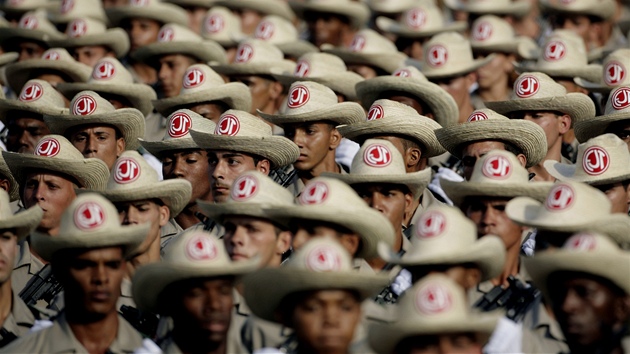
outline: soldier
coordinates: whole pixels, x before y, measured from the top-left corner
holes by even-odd
[[[212,40],[220,44],[225,49],[228,64],[234,62],[236,55],[238,45],[240,40],[246,36],[241,30],[241,21],[239,16],[225,7],[213,4],[211,9],[207,12],[203,22],[201,33],[202,37]]]
[[[257,26],[265,15],[273,15],[281,17],[289,21],[295,21],[295,15],[286,2],[281,0],[273,0],[261,2],[257,1],[237,0],[222,0],[217,2],[217,5],[229,8],[240,17],[241,26],[241,30],[245,35],[250,36],[254,35]]]
[[[115,207],[103,197],[95,194],[87,193],[76,198],[64,213],[59,235],[55,237],[36,232],[31,235],[34,248],[43,259],[51,262],[54,273],[64,287],[64,301],[66,305],[63,313],[56,318],[51,326],[23,337],[3,349],[7,352],[61,352],[65,351],[88,352],[88,348],[95,351],[131,352],[142,345],[142,337],[133,327],[118,314],[116,304],[125,270],[125,259],[133,254],[145,238],[148,231],[148,225],[120,226]]]
[[[41,8],[45,9],[49,9],[56,5],[55,2],[51,3],[46,0],[25,0],[18,2],[8,2],[4,4],[0,5],[0,11],[2,11],[4,19],[6,20],[9,26],[6,27],[17,27],[20,19],[26,12],[34,11]]]
[[[188,27],[198,34],[200,34],[202,30],[204,18],[206,14],[214,5],[212,2],[208,2],[204,0],[169,0],[170,3],[177,5],[186,11],[188,16]]]
[[[307,41],[300,38],[297,28],[291,21],[275,15],[267,15],[258,24],[254,33],[255,38],[267,41],[273,44],[284,53],[285,58],[294,61],[306,54],[319,52],[319,48]]]
[[[50,48],[49,41],[53,39],[62,39],[65,35],[58,31],[56,27],[48,20],[46,9],[38,9],[42,5],[38,3],[37,8],[34,8],[30,11],[23,14],[18,23],[16,28],[4,28],[0,29],[0,45],[4,52],[15,52],[19,53],[18,61],[23,61],[29,59],[33,59],[40,58],[45,51]]]

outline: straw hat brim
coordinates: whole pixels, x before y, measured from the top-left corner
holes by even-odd
[[[404,185],[408,187],[415,199],[419,199],[423,192],[430,182],[432,175],[432,168],[427,168],[421,171],[399,174],[356,174],[352,173],[346,174],[331,173],[325,172],[320,175],[324,177],[334,178],[342,181],[349,185],[353,185],[365,183],[382,183]]]
[[[20,199],[19,192],[20,188],[19,184],[13,175],[11,171],[1,155],[0,156],[0,174],[9,180],[10,185],[10,189],[8,192],[11,203],[12,202]]]
[[[582,176],[576,176],[577,166],[573,164],[570,165],[550,160],[544,161],[544,166],[548,173],[560,181],[573,181],[582,182],[591,185],[601,185],[608,184],[630,180],[630,164],[618,167],[619,171],[615,174],[606,178],[602,178],[599,176],[590,176],[584,173]]]
[[[481,281],[491,279],[501,274],[503,267],[503,263],[501,255],[505,253],[505,245],[497,235],[485,235],[479,239],[471,246],[462,250],[451,250],[445,249],[440,252],[418,256],[410,253],[400,256],[384,243],[379,243],[378,250],[380,257],[388,263],[409,267],[425,266],[450,264],[454,265],[461,264],[472,263],[477,265],[481,271]]]
[[[510,41],[501,43],[485,44],[475,42],[470,44],[473,52],[494,53],[495,52],[516,54],[518,57],[529,60],[535,59],[540,55],[540,50],[536,43],[528,37],[517,37]]]
[[[161,294],[169,285],[179,281],[197,278],[205,278],[229,276],[239,276],[254,271],[258,266],[259,261],[257,260],[242,262],[231,262],[221,267],[204,267],[182,264],[175,264],[165,261],[155,263],[144,266],[137,270],[133,278],[132,288],[135,301],[139,309],[153,313],[161,313],[164,309],[160,307],[159,300]]]
[[[43,216],[43,210],[39,206],[35,205],[35,206],[19,212],[8,217],[0,220],[0,229],[16,229],[16,234],[19,241],[25,238],[39,225]]]
[[[31,72],[42,69],[61,72],[71,78],[75,82],[86,82],[90,77],[92,72],[92,68],[84,64],[71,62],[60,60],[32,59],[8,65],[5,68],[5,75],[8,86],[15,92],[20,92],[26,82],[32,78],[30,76]]]
[[[117,58],[122,58],[128,53],[130,46],[129,37],[123,29],[119,28],[108,29],[105,33],[86,35],[74,38],[70,37],[66,39],[49,41],[52,48],[53,47],[74,48],[84,46],[95,46],[100,45],[108,47],[112,49],[116,55]]]
[[[283,3],[283,1],[271,1],[249,0],[239,0],[235,1],[229,0],[224,0],[215,2],[215,6],[224,6],[233,9],[251,9],[263,14],[276,15],[284,18],[290,21],[294,20],[295,16],[290,7]]]
[[[279,70],[283,72],[293,72],[295,68],[295,62],[283,59],[282,61],[268,62],[238,63],[219,65],[209,63],[210,67],[216,72],[220,74],[227,75],[273,75],[275,70]]]
[[[601,80],[590,81],[580,77],[574,77],[573,79],[574,83],[583,88],[591,92],[606,94],[610,93],[614,88],[598,82]]]
[[[226,217],[234,215],[243,216],[247,216],[266,219],[284,226],[288,226],[286,219],[270,216],[267,212],[268,209],[276,207],[268,204],[256,203],[210,203],[199,200],[197,202],[203,214],[213,221],[223,224]]]
[[[196,6],[206,8],[208,9],[213,8],[211,7],[215,5],[216,0],[166,0],[170,3],[180,6]]]
[[[0,67],[16,61],[19,57],[19,53],[15,52],[8,52],[6,53],[0,54]]]
[[[224,64],[227,62],[226,53],[222,46],[215,42],[208,40],[202,41],[184,41],[162,42],[158,42],[143,46],[131,53],[131,55],[134,59],[142,62],[151,60],[154,58],[171,54],[178,54],[187,55],[196,58],[202,62],[210,62]]]
[[[95,124],[111,125],[117,128],[121,133],[126,144],[126,150],[136,150],[139,146],[138,138],[143,137],[145,130],[145,125],[144,116],[139,110],[132,108],[122,108],[111,112],[84,116],[68,115],[44,116],[44,120],[53,134],[65,135],[68,129],[79,126]]]
[[[442,178],[440,178],[440,185],[444,191],[455,205],[461,206],[467,197],[475,196],[480,197],[512,197],[527,196],[539,201],[544,201],[553,183],[549,182],[511,183],[498,183],[462,182],[457,182]]]
[[[387,286],[389,279],[386,275],[374,275],[350,271],[340,272],[318,272],[302,269],[293,269],[285,267],[278,268],[265,268],[243,277],[243,285],[249,290],[245,292],[245,300],[249,307],[256,316],[269,321],[276,322],[275,312],[289,294],[312,290],[345,289],[358,290],[361,301],[368,298]]]
[[[4,44],[7,40],[15,40],[19,39],[32,40],[42,42],[47,44],[50,40],[60,40],[66,36],[61,33],[50,33],[43,31],[35,29],[28,29],[13,27],[8,28],[3,28],[0,32],[0,42]]]
[[[618,113],[603,115],[577,122],[574,127],[575,135],[579,142],[583,143],[592,138],[603,134],[610,124],[619,121],[630,120],[630,112],[618,112]]]
[[[157,141],[147,141],[141,138],[138,139],[141,146],[153,155],[159,158],[163,153],[167,151],[182,150],[201,150],[201,148],[196,144],[192,138],[182,138],[172,139]]]
[[[248,87],[242,83],[238,82],[233,82],[219,85],[211,88],[190,93],[180,94],[178,96],[151,101],[157,112],[166,117],[182,106],[197,103],[215,101],[219,101],[223,102],[233,109],[249,112],[251,108],[251,104],[252,100],[250,91]]]
[[[52,105],[38,105],[30,104],[17,100],[0,99],[0,121],[6,124],[8,117],[7,113],[11,111],[22,111],[34,113],[44,116],[45,115],[53,115],[66,114],[68,113],[68,109],[64,107],[57,108]]]
[[[572,233],[584,231],[598,232],[606,235],[610,237],[620,244],[626,244],[630,242],[630,236],[627,231],[630,229],[630,217],[622,214],[612,214],[608,217],[597,220],[567,220],[558,218],[552,213],[544,211],[545,207],[539,202],[529,197],[517,197],[510,201],[506,209],[509,218],[516,223],[525,226],[551,231]]]
[[[185,11],[176,5],[164,3],[160,3],[159,5],[155,6],[140,7],[130,6],[122,6],[109,8],[105,10],[106,14],[110,21],[112,26],[117,27],[122,20],[129,18],[144,18],[154,20],[163,24],[174,23],[184,26],[188,26],[188,17]]]
[[[201,149],[212,150],[223,150],[248,153],[249,154],[260,156],[269,160],[274,168],[285,166],[295,162],[299,156],[299,147],[286,138],[278,136],[224,136],[191,130],[190,133],[194,140]]]
[[[309,112],[294,114],[267,114],[257,109],[257,113],[264,119],[274,124],[281,126],[288,124],[290,124],[319,121],[330,121],[342,125],[354,124],[363,121],[365,118],[365,113],[362,107],[358,104],[354,102],[343,102]]]
[[[272,76],[285,87],[290,87],[290,85],[297,81],[310,81],[322,84],[328,87],[337,93],[344,95],[348,101],[354,101],[358,100],[357,91],[356,93],[355,85],[365,80],[363,77],[351,71],[346,71],[344,72],[340,72],[330,76],[320,77],[297,77],[292,75],[278,74],[273,74]]]
[[[522,17],[528,13],[531,6],[530,1],[512,1],[502,6],[492,3],[489,8],[488,5],[475,6],[474,4],[469,4],[460,0],[445,0],[445,4],[448,8],[474,14],[514,15],[518,17]]]
[[[319,52],[319,48],[309,42],[302,40],[297,40],[289,42],[276,44],[276,47],[282,51],[285,55],[293,57],[298,58],[307,53]]]
[[[377,100],[382,93],[388,91],[397,91],[410,93],[426,103],[434,114],[438,123],[443,127],[457,124],[459,118],[459,113],[457,105],[453,98],[437,85],[430,82],[420,82],[404,78],[389,76],[382,76],[360,82],[356,86],[356,91],[361,100],[363,106],[368,110],[372,103]]]
[[[78,93],[86,90],[90,90],[99,93],[121,96],[128,100],[134,108],[138,109],[145,116],[149,115],[154,110],[151,101],[157,98],[156,92],[149,85],[137,83],[127,84],[106,84],[94,82],[89,82],[85,83],[59,83],[55,88],[66,97],[72,99]]]
[[[65,14],[61,13],[60,6],[48,11],[48,17],[51,22],[55,24],[66,24],[74,20],[78,16],[70,14]],[[87,17],[94,19],[102,23],[108,24],[108,19],[103,9],[99,8],[91,12]]]
[[[383,70],[391,74],[397,70],[402,65],[408,57],[403,53],[399,52],[391,53],[370,53],[352,52],[344,48],[336,48],[334,47],[330,48],[324,44],[322,47],[322,52],[323,52],[335,55],[339,57],[347,64],[359,64],[372,66]]]
[[[467,23],[464,21],[458,21],[446,24],[438,28],[422,29],[414,30],[401,25],[399,22],[387,17],[380,16],[375,19],[376,25],[382,32],[395,34],[400,37],[411,38],[421,38],[430,37],[443,32],[463,32],[467,27]]]
[[[109,174],[109,170],[104,162],[96,158],[88,158],[81,160],[74,160],[15,153],[3,151],[2,154],[11,172],[18,183],[23,183],[25,177],[24,173],[26,169],[43,170],[47,170],[64,174],[72,177],[80,183],[80,187],[93,190],[105,190]]]
[[[304,18],[304,12],[311,11],[321,13],[328,13],[337,14],[348,17],[351,21],[353,27],[359,29],[363,27],[370,17],[370,11],[368,7],[359,2],[346,1],[335,3],[306,2],[291,0],[289,4],[293,11],[294,11],[298,18]]]
[[[102,230],[90,232],[77,232],[74,234],[64,234],[63,237],[53,237],[47,234],[37,232],[33,232],[30,239],[34,250],[45,260],[50,261],[55,253],[61,250],[70,249],[88,249],[118,246],[124,246],[124,257],[128,258],[135,253],[140,245],[146,238],[150,228],[150,224],[146,223],[141,225],[136,225],[122,226],[116,229],[106,228]]]
[[[580,77],[595,82],[600,80],[602,76],[602,66],[599,64],[589,64],[585,66],[579,66],[567,65],[561,68],[546,68],[535,64],[533,65],[528,65],[515,63],[514,67],[516,72],[520,74],[527,72],[541,72],[546,74],[553,78],[559,77],[568,78]]]
[[[495,120],[485,120],[438,129],[435,132],[437,138],[445,149],[453,155],[461,159],[462,157],[462,145],[479,141],[492,140],[507,142],[512,144],[519,148],[523,152],[527,159],[526,168],[533,167],[545,158],[547,151],[547,145],[545,133],[539,126],[534,123],[522,120],[499,121]],[[507,124],[501,124],[501,122],[507,122]]]
[[[546,11],[552,13],[566,13],[582,15],[593,15],[600,18],[605,19],[609,19],[614,16],[616,10],[616,6],[608,6],[596,5],[591,8],[569,8],[562,6],[556,6],[555,1],[547,0],[540,0],[539,3],[541,7],[541,10]]]
[[[472,61],[463,65],[461,65],[454,69],[446,71],[439,71],[433,72],[426,70],[422,71],[426,78],[430,80],[433,79],[440,79],[454,77],[464,75],[472,72],[482,67],[487,64],[495,58],[496,54],[491,54],[481,59],[475,59]]]

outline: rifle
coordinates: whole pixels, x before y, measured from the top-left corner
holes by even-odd
[[[294,176],[297,174],[297,170],[294,168],[287,172],[287,171],[293,166],[289,165],[282,168],[278,168],[270,171],[269,176],[272,179],[277,183],[286,189],[290,185],[293,180]]]
[[[39,300],[43,300],[48,304],[50,304],[57,294],[63,290],[63,287],[55,277],[52,271],[50,264],[46,264],[40,271],[33,275],[26,285],[19,294],[19,297],[29,306],[35,305]]]
[[[159,322],[159,317],[151,313],[146,313],[139,310],[133,307],[126,305],[122,305],[120,308],[120,313],[123,318],[128,322],[139,332],[148,338],[153,338],[156,334]]]
[[[541,292],[537,289],[511,276],[508,277],[509,286],[506,289],[499,285],[495,287],[472,306],[483,311],[492,311],[501,308],[506,308],[506,317],[511,320],[518,323],[532,307],[541,297]]]

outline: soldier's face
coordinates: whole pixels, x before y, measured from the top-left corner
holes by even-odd
[[[402,230],[402,226],[405,209],[411,205],[413,197],[406,187],[399,185],[382,183],[384,184],[360,184],[353,186],[356,192],[369,206],[385,215],[396,230]]]
[[[91,67],[94,67],[97,62],[101,59],[109,55],[114,55],[107,47],[99,45],[93,46],[84,46],[75,48],[72,50],[72,54],[75,60]]]
[[[229,198],[232,182],[241,174],[247,171],[257,170],[266,174],[269,174],[269,160],[258,161],[257,165],[251,156],[246,154],[228,151],[209,151],[208,156],[209,168],[211,179],[212,194],[215,202],[220,203],[224,202]]]
[[[117,138],[116,129],[108,126],[81,126],[69,132],[69,139],[73,146],[82,153],[85,158],[97,158],[103,161],[108,167],[111,170],[117,158],[125,149],[126,143],[122,137]]]
[[[353,292],[344,290],[322,290],[313,292],[305,296],[295,307],[291,321],[301,347],[308,348],[307,351],[322,353],[328,352],[333,353],[347,352],[349,346],[354,336],[355,329],[361,317],[361,310],[360,303]]]
[[[7,151],[23,153],[33,153],[38,141],[44,136],[50,134],[50,131],[46,124],[41,119],[32,117],[25,117],[21,118],[10,118],[8,124],[8,131],[6,141]]]
[[[323,163],[328,154],[338,146],[341,139],[337,130],[329,124],[321,122],[314,123],[294,124],[285,126],[285,136],[292,141],[299,147],[300,153],[298,160],[293,164],[297,170],[308,171],[312,170],[322,163]]]
[[[297,220],[291,224],[291,232],[293,233],[292,246],[294,251],[298,251],[305,244],[311,239],[317,237],[327,237],[337,241],[347,250],[350,255],[355,256],[359,249],[360,245],[360,236],[357,234],[340,226],[324,222],[309,220]]]
[[[195,63],[195,59],[182,54],[172,54],[164,56],[159,59],[159,63],[157,68],[158,74],[158,83],[162,90],[163,96],[166,98],[178,96],[181,90],[184,74],[189,66]]]
[[[482,354],[482,347],[474,333],[457,333],[450,334],[418,336],[405,339],[399,343],[395,351],[398,354],[457,354]]]
[[[126,268],[121,247],[107,247],[87,251],[69,259],[67,273],[63,275],[63,284],[65,291],[66,306],[76,306],[84,312],[94,315],[106,315],[116,311],[116,304],[120,294],[120,287]]]
[[[65,177],[61,175],[50,172],[33,172],[26,175],[22,189],[22,199],[25,207],[29,208],[35,205],[39,205],[44,211],[43,217],[37,228],[39,231],[54,234],[58,231],[62,214],[65,210],[76,197],[75,189],[76,185]]]
[[[122,225],[139,225],[149,223],[150,229],[147,237],[139,247],[139,253],[145,253],[153,243],[159,240],[160,234],[160,228],[168,222],[170,215],[169,208],[164,205],[159,205],[155,202],[151,200],[143,200],[139,201],[114,203],[119,213],[120,220]]]
[[[158,22],[150,19],[136,18],[124,21],[121,26],[128,34],[130,42],[130,52],[137,49],[142,46],[148,45],[157,41],[159,31],[161,26]]]
[[[279,266],[281,262],[282,254],[287,251],[290,245],[290,233],[277,230],[275,226],[270,222],[259,218],[243,216],[231,216],[226,218],[222,225],[225,227],[225,234],[223,238],[228,253],[232,261],[245,261],[256,257],[260,257],[260,263],[261,267],[272,266]]]
[[[506,250],[519,245],[523,228],[508,218],[505,212],[505,208],[508,202],[512,198],[492,198],[474,197],[467,200],[466,216],[476,224],[477,228],[478,238],[490,234],[499,236],[504,243]]]
[[[210,185],[210,180],[208,177],[209,167],[207,154],[205,150],[181,150],[177,151],[170,151],[165,153],[162,158],[162,170],[164,180],[177,178],[181,178],[190,182],[192,186],[192,195],[189,204],[195,204],[197,199],[211,202],[213,200]]]
[[[349,25],[342,20],[338,15],[328,13],[306,12],[304,17],[308,25],[310,37],[309,41],[318,47],[324,44],[330,44],[334,46],[339,46],[343,44],[343,33],[349,29]]]
[[[511,114],[511,118],[516,119],[522,119],[530,121],[540,126],[545,132],[548,150],[552,148],[560,142],[562,135],[568,131],[570,127],[571,121],[570,117],[567,115],[562,116],[553,112],[541,111],[532,111],[530,112],[515,112]]]
[[[17,252],[17,237],[14,229],[2,229],[0,232],[0,284],[4,284],[11,276],[12,270],[14,266]]]
[[[605,193],[612,205],[611,213],[616,213],[627,214],[630,202],[630,185],[625,185],[620,182],[615,183],[603,185],[593,186],[595,187],[604,193]]]

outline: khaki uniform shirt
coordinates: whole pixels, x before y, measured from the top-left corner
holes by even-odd
[[[254,316],[246,304],[243,297],[234,289],[234,309],[232,315],[232,320],[236,323],[243,323],[240,327],[240,341],[243,345],[250,352],[264,348],[272,347],[276,348],[280,346],[288,340],[292,332],[292,330],[277,323],[267,321]]]
[[[35,322],[36,319],[29,307],[22,301],[15,291],[12,291],[12,309],[8,316],[2,324],[2,328],[18,337],[20,337],[28,333],[28,332]],[[0,340],[4,340],[1,335]]]
[[[31,253],[28,241],[25,240],[17,244],[19,248],[16,264],[11,275],[12,289],[18,294],[25,286],[32,276],[39,272],[44,267],[44,263]]]
[[[136,305],[133,299],[132,294],[132,281],[126,278],[123,278],[121,284],[121,293],[119,298],[117,302],[117,308],[120,309],[124,305],[130,306],[136,308]]]
[[[247,353],[247,351],[242,345],[239,337],[234,335],[236,331],[230,329],[228,333],[226,352],[227,354],[236,353]],[[170,335],[160,343],[160,347],[164,354],[184,354],[181,350]]]
[[[166,118],[157,112],[153,112],[145,117],[145,132],[144,139],[148,141],[161,141],[165,135],[166,131]]]
[[[0,353],[89,353],[76,338],[65,318],[65,314],[61,313],[54,322],[52,326],[30,334],[20,338],[1,350]],[[142,337],[133,327],[120,316],[118,316],[119,323],[117,335],[114,341],[109,346],[108,352],[113,353],[132,353],[138,348],[142,346]]]
[[[161,227],[160,234],[160,246],[162,252],[164,248],[170,240],[183,231],[183,230],[172,217],[167,223],[167,224]]]

